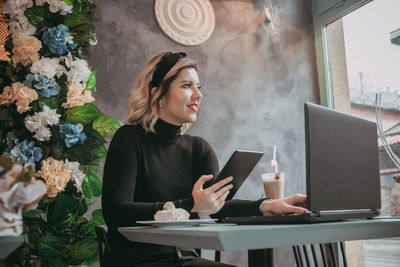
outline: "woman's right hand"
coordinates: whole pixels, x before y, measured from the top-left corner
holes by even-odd
[[[202,175],[194,185],[192,191],[192,195],[194,199],[194,204],[193,208],[190,212],[197,212],[201,216],[207,216],[216,213],[224,206],[226,197],[227,197],[230,191],[229,191],[233,186],[232,184],[226,185],[234,179],[230,176],[207,188],[203,189],[204,183],[212,179],[214,175]]]

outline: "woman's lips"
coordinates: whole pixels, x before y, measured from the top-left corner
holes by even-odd
[[[191,104],[193,105],[188,105],[188,107],[192,110],[196,112],[198,111],[198,104]]]

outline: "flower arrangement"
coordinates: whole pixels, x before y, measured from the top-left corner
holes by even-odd
[[[1,159],[6,159],[11,162],[10,173],[27,173],[42,184],[46,191],[46,195],[39,203],[37,208],[23,212],[25,244],[7,259],[7,263],[17,266],[88,266],[98,259],[98,250],[94,230],[95,225],[104,224],[100,208],[86,215],[88,208],[101,193],[101,180],[95,175],[100,169],[100,159],[105,157],[107,151],[104,138],[113,135],[122,124],[117,119],[103,114],[95,104],[94,92],[98,70],[93,70],[87,63],[89,47],[97,43],[94,27],[92,21],[98,18],[100,13],[92,0],[7,0],[4,5],[4,12],[9,20],[9,30],[11,37],[5,45],[7,51],[11,52],[11,62],[2,62],[5,75],[0,80],[0,149]]]

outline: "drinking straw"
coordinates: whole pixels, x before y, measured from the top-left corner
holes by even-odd
[[[274,166],[275,168],[275,173],[278,173],[278,164],[276,160],[276,145],[274,145],[273,155],[273,159],[271,161],[271,166]]]

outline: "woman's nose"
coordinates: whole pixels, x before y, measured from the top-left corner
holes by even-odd
[[[196,86],[194,89],[194,93],[192,97],[195,99],[200,99],[202,98],[202,94],[198,88]]]

